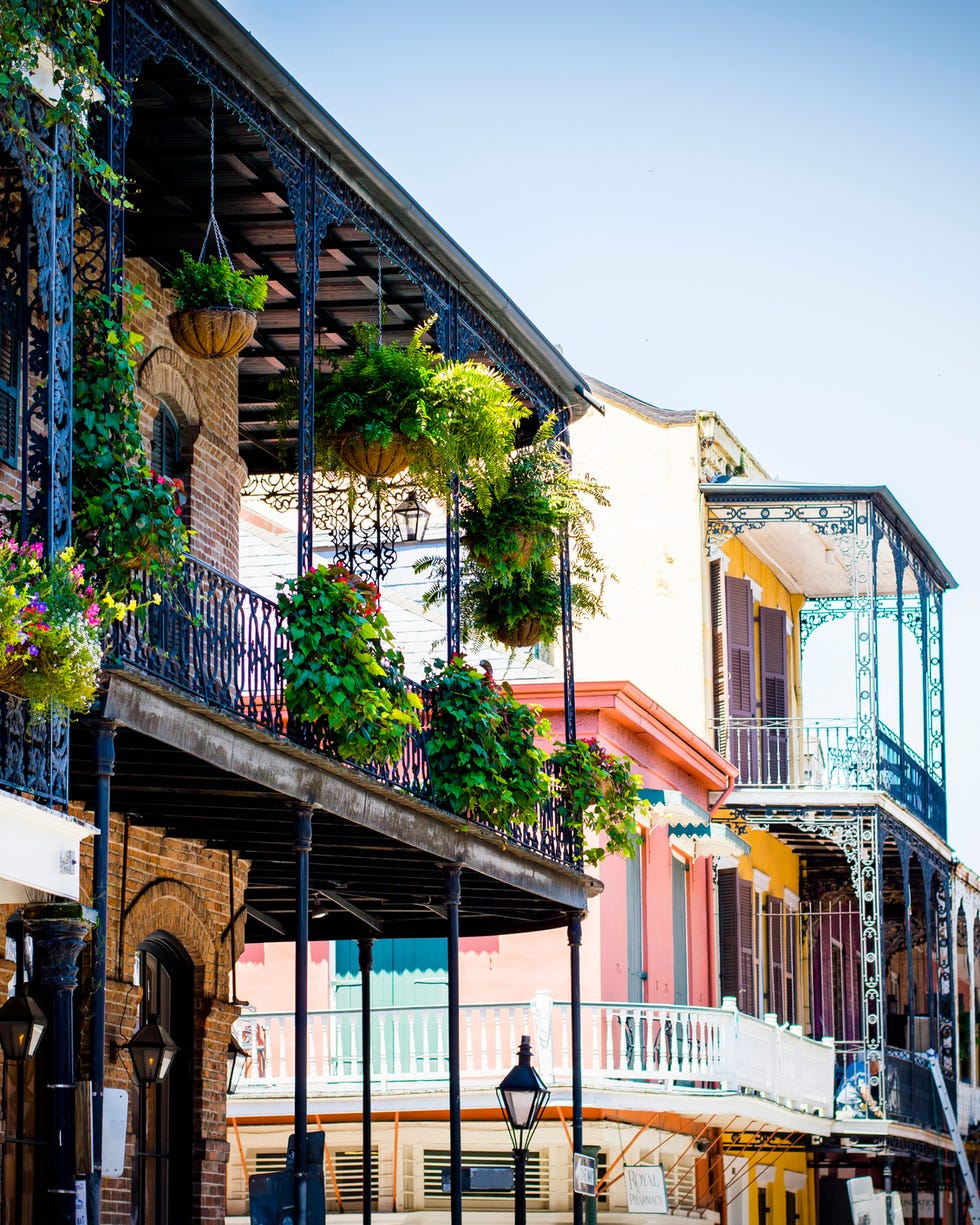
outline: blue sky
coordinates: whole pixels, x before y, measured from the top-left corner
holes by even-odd
[[[490,7],[435,0],[423,7],[385,1],[354,6],[321,0],[226,0],[230,10],[503,287],[578,369],[666,408],[717,410],[773,474],[801,480],[888,484],[962,585],[947,598],[946,652],[951,841],[968,862],[980,869],[980,822],[975,819],[970,770],[978,727],[980,575],[972,516],[980,400],[980,7],[976,3],[674,4],[610,1],[602,5],[503,0]]]

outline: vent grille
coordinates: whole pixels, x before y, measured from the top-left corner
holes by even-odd
[[[337,1149],[327,1148],[324,1159],[324,1186],[328,1212],[337,1208],[337,1190],[345,1208],[361,1205],[362,1179],[362,1149]],[[249,1172],[261,1174],[274,1172],[285,1168],[286,1156],[283,1151],[270,1153],[259,1152],[253,1155],[249,1162]],[[378,1204],[378,1150],[372,1147],[372,1198],[376,1208]]]
[[[444,1206],[449,1203],[449,1195],[442,1190],[442,1171],[450,1165],[450,1151],[425,1149],[424,1154],[423,1179],[426,1208]],[[526,1173],[528,1207],[547,1210],[549,1197],[548,1165],[542,1163],[540,1151],[529,1151]],[[513,1157],[511,1151],[465,1150],[462,1155],[462,1165],[473,1167],[512,1167]],[[463,1190],[463,1199],[472,1207],[484,1206],[492,1207],[503,1201],[513,1200],[513,1191]]]

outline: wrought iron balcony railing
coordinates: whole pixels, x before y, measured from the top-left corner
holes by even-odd
[[[931,776],[922,759],[881,722],[862,735],[856,722],[841,720],[762,720],[732,719],[715,727],[717,745],[739,769],[739,785],[752,787],[809,789],[830,791],[877,790],[889,794],[943,837],[946,833],[946,808],[944,788]]]
[[[290,723],[285,700],[282,662],[290,649],[283,616],[275,602],[247,588],[194,558],[188,560],[174,585],[164,588],[144,575],[142,599],[149,606],[115,624],[107,665],[133,669],[178,689],[208,708],[242,719],[310,750],[332,756],[324,736],[312,725]],[[576,839],[564,820],[560,805],[553,801],[542,807],[535,826],[513,825],[506,833],[510,841],[565,866],[582,867]],[[375,778],[431,803],[432,793],[425,742],[426,714],[423,710],[422,728],[410,732],[401,758],[358,767]],[[420,693],[419,687],[407,679],[406,684]],[[162,599],[158,606],[152,602],[156,594]]]
[[[0,692],[0,787],[25,796],[38,803],[50,806],[63,806],[67,804],[68,790],[69,735],[68,718],[50,714],[33,715],[26,700]]]
[[[588,1086],[649,1092],[748,1093],[799,1111],[831,1117],[834,1093],[834,1047],[732,1010],[663,1005],[586,1003],[582,1005],[583,1077]],[[548,1085],[571,1086],[571,1007],[540,992],[532,1005],[510,1004],[464,1005],[460,1011],[462,1084],[482,1089],[497,1084],[510,1067],[522,1033],[533,1034],[536,1065]],[[445,1007],[375,1009],[371,1015],[371,1073],[378,1092],[402,1092],[410,1088],[441,1086],[448,1081],[448,1019]],[[311,1092],[325,1096],[355,1093],[362,1077],[360,1010],[339,1010],[309,1015],[307,1041]],[[292,1013],[249,1013],[238,1022],[240,1036],[251,1057],[239,1095],[276,1096],[291,1092],[296,1021]]]

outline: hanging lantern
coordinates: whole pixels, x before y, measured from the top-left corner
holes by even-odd
[[[130,1053],[136,1078],[143,1084],[160,1083],[166,1079],[178,1048],[166,1029],[155,1020],[142,1026],[130,1041],[125,1044]]]
[[[234,1033],[232,1033],[229,1042],[227,1056],[227,1068],[228,1072],[227,1087],[227,1094],[233,1094],[237,1091],[249,1057],[248,1053],[242,1045]]]
[[[25,994],[20,994],[7,999],[0,1009],[0,1043],[5,1059],[16,1061],[32,1059],[46,1030],[47,1022],[43,1012],[34,1000]]]
[[[430,513],[420,502],[416,491],[412,490],[401,504],[395,507],[392,513],[398,532],[399,538],[406,542],[422,541],[430,518]]]

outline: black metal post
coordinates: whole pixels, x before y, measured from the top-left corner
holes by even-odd
[[[446,896],[448,927],[448,1034],[450,1157],[450,1197],[451,1225],[462,1225],[462,1153],[459,1019],[459,913],[461,893],[461,868],[457,865],[450,865],[446,870]]]
[[[370,1225],[373,1205],[372,1186],[372,1117],[371,1071],[372,1065],[371,1021],[371,973],[373,966],[373,938],[367,938],[358,940],[359,964],[361,979],[361,1032],[362,1054],[362,1225]]]
[[[892,1165],[890,1160],[886,1160],[883,1165],[883,1188],[886,1194],[891,1192],[892,1188],[892,1176],[893,1172]]]
[[[33,936],[37,972],[44,989],[48,1023],[49,1110],[47,1131],[45,1200],[41,1214],[46,1225],[75,1225],[75,1107],[73,994],[78,978],[77,960],[94,920],[94,913],[75,903],[43,903],[24,907],[25,925]]]
[[[528,1152],[527,1147],[515,1147],[513,1151],[514,1165],[515,1201],[514,1217],[515,1225],[526,1225],[527,1216],[526,1197],[526,1175]]]
[[[565,739],[568,744],[577,739],[577,725],[574,680],[573,641],[573,628],[571,556],[567,524],[562,532],[560,559],[563,673]],[[561,407],[558,416],[557,440],[567,448],[567,463],[571,462],[569,427],[569,414],[567,408]]]
[[[582,935],[581,916],[577,915],[568,920],[568,941],[570,952],[571,1040],[572,1076],[572,1139],[573,1155],[583,1152],[583,1109],[581,987],[580,952]],[[585,1204],[583,1195],[573,1193],[573,1225],[584,1225]]]
[[[919,1202],[919,1162],[913,1159],[912,1164],[911,1195],[912,1193],[912,1225],[920,1225]]]
[[[902,858],[904,918],[904,932],[906,944],[907,988],[906,1017],[906,1046],[911,1055],[915,1050],[914,1041],[915,993],[914,960],[911,913],[912,907],[910,869],[908,859]]]
[[[309,938],[309,859],[312,846],[312,808],[304,806],[297,810],[295,837],[296,867],[295,1014],[294,1058],[295,1070],[294,1101],[294,1131],[295,1225],[307,1225],[307,1171],[308,1099],[307,1090],[308,1068],[308,960]]]
[[[943,1178],[941,1160],[937,1158],[934,1162],[933,1196],[934,1206],[934,1225],[941,1225],[944,1219],[942,1200],[943,1196]]]
[[[93,807],[97,832],[94,845],[92,891],[96,922],[92,935],[92,989],[89,1033],[92,1094],[93,1169],[87,1180],[87,1212],[89,1225],[99,1225],[101,1218],[101,1199],[105,1064],[108,891],[111,777],[114,773],[116,724],[111,721],[100,719],[95,722],[94,759],[95,791]]]
[[[315,168],[313,158],[304,150],[301,180],[291,194],[296,234],[296,264],[299,282],[299,313],[300,327],[298,365],[297,482],[297,574],[303,574],[313,565],[314,408],[315,347],[316,343],[316,297],[319,267],[318,262],[319,241],[316,234],[315,211]]]

